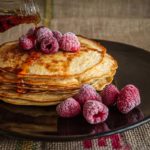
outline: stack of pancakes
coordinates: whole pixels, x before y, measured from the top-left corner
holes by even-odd
[[[117,67],[117,62],[113,58],[113,57],[106,53],[106,48],[94,41],[88,39],[84,37],[78,36],[81,46],[80,51],[75,53],[60,51],[54,54],[44,54],[38,50],[28,51],[24,51],[20,49],[18,45],[18,41],[10,42],[1,45],[0,50],[0,99],[4,101],[12,104],[21,105],[35,105],[42,106],[58,104],[65,99],[72,96],[78,92],[80,88],[83,84],[90,84],[95,87],[98,91],[102,90],[105,86],[111,83],[113,79],[116,72]]]

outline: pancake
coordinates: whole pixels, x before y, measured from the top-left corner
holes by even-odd
[[[27,105],[40,106],[55,105],[59,103],[65,99],[71,97],[79,91],[80,87],[84,84],[90,84],[99,91],[112,82],[118,66],[116,61],[113,57],[106,53],[106,48],[94,41],[88,39],[81,36],[78,36],[81,46],[80,51],[75,53],[60,51],[54,54],[44,54],[37,50],[31,51],[24,51],[20,49],[19,50],[18,41],[6,43],[0,46],[0,99],[5,102],[17,105]]]
[[[59,103],[63,101],[48,102],[40,102],[42,103],[37,102],[29,101],[21,99],[18,99],[14,98],[16,99],[10,98],[5,98],[7,97],[3,98],[5,97],[0,97],[1,100],[7,103],[15,105],[19,105],[30,106],[51,106],[59,104]]]
[[[40,90],[40,86],[42,90],[60,90],[65,88],[67,84],[67,89],[71,89],[78,88],[83,84],[86,83],[90,83],[90,80],[94,78],[100,78],[105,75],[110,74],[111,71],[112,73],[112,70],[116,70],[117,66],[117,64],[116,62],[110,55],[106,54],[102,62],[91,69],[83,73],[78,77],[77,76],[73,77],[73,76],[67,78],[59,79],[39,79],[40,78],[35,79],[23,78],[23,81],[24,85],[22,88],[30,87],[33,89],[35,88]],[[3,76],[1,72],[0,80],[1,78],[1,84],[4,83],[20,83],[20,80],[19,82],[18,78],[11,80],[13,79],[9,79],[8,74],[7,77]],[[34,87],[32,86],[35,85]]]
[[[20,94],[15,92],[15,91],[10,90],[9,89],[7,93],[3,93],[6,91],[1,90],[0,93],[0,99],[6,102],[17,105],[33,105],[42,106],[58,104],[59,103],[65,99],[74,95],[77,92],[72,92],[69,94],[60,94],[56,93],[52,94],[46,93],[38,93],[32,94],[34,93]],[[97,79],[92,85],[98,90],[102,90],[105,86],[111,83],[113,79],[113,76],[106,76],[106,77],[101,79]]]
[[[79,38],[81,45],[81,49],[79,52],[73,53],[66,52],[62,51],[60,51],[54,54],[49,54],[49,55],[41,53],[40,51],[36,51],[26,52],[22,50],[19,49],[17,41],[4,44],[0,47],[0,69],[3,70],[8,71],[15,74],[26,76],[35,77],[35,76],[54,77],[58,78],[59,77],[66,77],[72,75],[78,75],[88,70],[102,61],[103,58],[106,51],[106,49],[98,43],[79,37]]]

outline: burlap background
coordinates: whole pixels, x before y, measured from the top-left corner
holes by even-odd
[[[150,32],[150,0],[71,0],[53,0],[51,9],[47,9],[51,15],[46,15],[47,19],[51,16],[51,28],[60,30],[64,32],[71,31],[75,32],[75,33],[84,35],[91,38],[96,38],[117,41],[134,45],[145,49],[150,51],[150,36],[149,38]]]
[[[42,19],[43,23],[47,25],[53,29],[59,30],[63,32],[71,31],[77,34],[81,34],[88,37],[108,40],[121,42],[126,43],[140,47],[150,51],[150,1],[148,0],[85,0],[47,0],[43,1],[41,0],[37,0],[41,11],[41,14],[44,19]],[[85,149],[83,146],[83,141],[62,143],[63,142],[37,142],[21,140],[17,140],[14,138],[8,138],[0,137],[0,149],[3,150],[66,150],[80,150]],[[135,129],[121,133],[121,143],[120,149],[125,150],[129,149],[138,150],[146,150],[150,149],[150,122]],[[105,146],[98,146],[97,139],[94,140],[92,140],[92,150],[103,149],[105,150],[110,149],[114,149],[109,138]],[[9,34],[7,37],[13,36],[13,34]]]

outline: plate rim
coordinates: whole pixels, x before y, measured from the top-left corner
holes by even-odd
[[[63,136],[49,135],[51,136],[45,137],[41,136],[41,137],[36,136],[26,135],[19,133],[11,131],[4,131],[0,129],[0,134],[6,137],[11,137],[12,139],[12,137],[16,139],[25,140],[39,141],[56,142],[56,141],[59,142],[77,141],[88,139],[93,139],[102,137],[111,135],[121,133],[135,128],[140,127],[140,126],[145,124],[146,123],[150,122],[150,116],[148,116],[142,120],[139,121],[139,122],[128,125],[123,126],[119,128],[117,128],[113,130],[102,132],[94,134],[75,135]]]

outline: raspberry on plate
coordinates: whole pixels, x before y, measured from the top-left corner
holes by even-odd
[[[33,39],[30,38],[24,35],[20,37],[19,40],[19,44],[20,48],[22,48],[24,50],[29,50],[33,48],[34,46],[34,44]]]
[[[88,100],[94,100],[101,101],[101,97],[94,88],[93,86],[92,88],[92,86],[88,84],[84,84],[81,88],[78,94],[77,94],[73,97],[82,105]]]
[[[106,85],[106,89],[105,87],[103,91],[102,89],[101,95],[102,97],[102,101],[105,105],[110,106],[111,106],[116,102],[118,94],[119,94],[119,90],[118,89],[115,85],[111,84],[107,86]]]
[[[40,45],[41,49],[44,53],[49,54],[56,53],[59,49],[59,45],[57,40],[55,39],[57,38],[52,37],[50,38],[46,38],[42,39]]]
[[[58,106],[57,104],[56,110],[59,116],[68,118],[71,117],[77,116],[81,111],[81,109],[80,105],[76,100],[72,98],[69,98],[59,104]]]
[[[62,33],[59,31],[52,31],[53,35],[57,40],[59,42],[60,41],[62,37]]]
[[[107,107],[108,106],[106,106],[102,103],[98,101],[88,100],[90,101],[85,102],[85,103],[83,107],[83,115],[86,120],[87,120],[87,122],[91,124],[95,124],[103,122],[107,119],[109,111]]]
[[[117,107],[119,110],[121,112],[125,114],[129,112],[134,108],[140,104],[141,103],[140,94],[138,88],[137,89],[134,85],[128,84],[130,85],[127,85],[121,90],[119,96],[118,94],[117,103]]]
[[[40,27],[36,29],[36,37],[38,42],[42,42],[40,41],[45,38],[49,38],[53,37],[53,33],[52,32],[49,28],[45,27]]]
[[[73,33],[69,32],[67,33],[65,33],[62,37],[60,41],[60,48],[65,51],[70,52],[76,52],[80,50],[80,43],[77,36]]]

